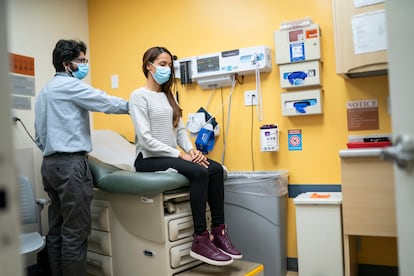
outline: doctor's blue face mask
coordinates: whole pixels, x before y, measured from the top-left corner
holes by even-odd
[[[74,63],[77,65],[78,69],[77,71],[73,71],[71,70],[72,75],[76,78],[81,80],[82,79],[86,77],[89,71],[89,64],[87,63],[79,63],[71,62]]]
[[[160,85],[162,85],[167,82],[170,78],[171,74],[171,68],[168,66],[157,66],[152,63],[151,64],[156,68],[156,71],[157,72],[153,73],[150,71],[155,81]]]

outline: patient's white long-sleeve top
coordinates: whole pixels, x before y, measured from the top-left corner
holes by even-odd
[[[181,118],[177,127],[173,128],[173,110],[168,101],[166,94],[161,92],[152,91],[142,87],[132,92],[129,104],[130,110],[130,114],[134,123],[136,144],[136,157],[141,152],[144,158],[153,157],[178,157],[180,153],[178,146],[183,149],[186,153],[193,147]]]

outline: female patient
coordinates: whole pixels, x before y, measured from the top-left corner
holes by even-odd
[[[182,115],[182,110],[177,103],[172,93],[172,86],[174,82],[174,71],[172,54],[164,47],[154,47],[147,50],[143,57],[142,69],[146,79],[146,83],[131,94],[130,103],[130,113],[134,123],[136,138],[136,158],[135,165],[136,171],[147,172],[167,170],[173,168],[190,180],[190,201],[194,226],[194,238],[191,249],[190,255],[194,258],[213,265],[226,265],[232,263],[233,259],[238,259],[242,257],[240,251],[233,246],[228,237],[224,220],[224,190],[223,167],[218,163],[205,157],[200,151],[194,149],[181,119]],[[212,219],[211,236],[207,229],[205,213],[207,201],[210,208]]]

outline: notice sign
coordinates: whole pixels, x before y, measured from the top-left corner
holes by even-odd
[[[366,100],[348,101],[346,104],[347,110],[348,130],[352,131],[361,130],[372,130],[379,129],[378,108],[378,103],[377,99],[369,99],[371,100]]]

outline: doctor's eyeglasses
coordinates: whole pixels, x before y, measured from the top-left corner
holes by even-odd
[[[76,58],[72,60],[74,62],[84,64],[88,64],[88,59],[84,58],[80,59],[78,58]]]

